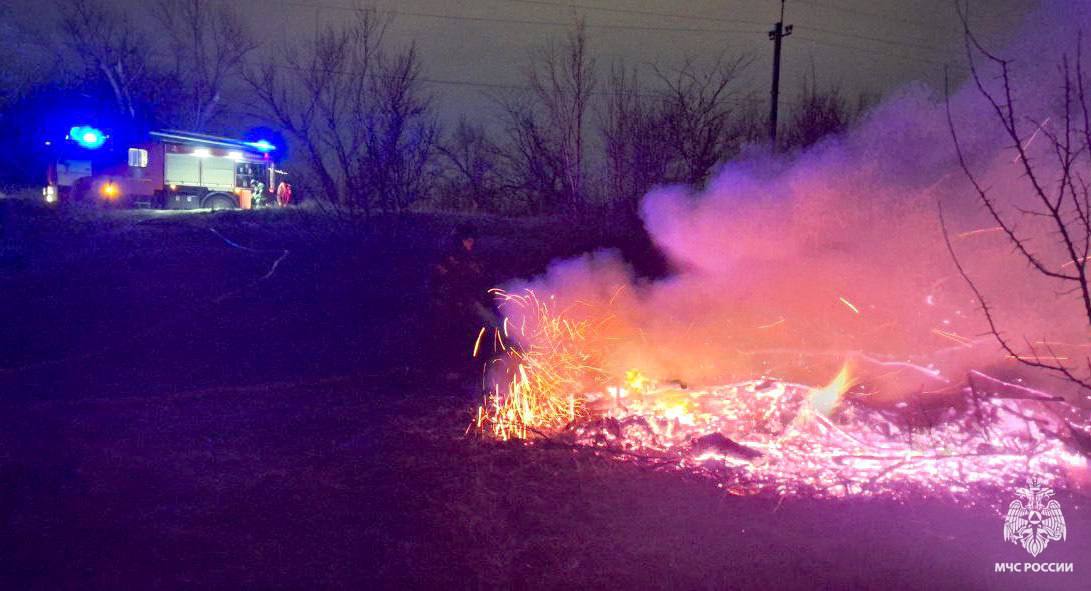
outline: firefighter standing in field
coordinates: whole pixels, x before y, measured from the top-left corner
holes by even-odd
[[[475,251],[477,233],[471,224],[464,224],[456,228],[442,257],[432,270],[431,287],[435,317],[433,322],[434,352],[437,360],[462,361],[448,364],[448,378],[459,378],[463,371],[471,369],[470,349],[474,337],[483,326],[496,325],[496,315],[492,309],[487,296],[488,287],[481,263]]]

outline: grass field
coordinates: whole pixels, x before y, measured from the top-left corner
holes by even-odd
[[[1087,588],[1083,570],[1091,568],[1091,517],[1086,498],[1059,494],[1068,522],[1068,540],[1052,544],[1038,560],[1075,563],[1073,574],[995,574],[994,563],[1029,560],[1024,550],[1002,541],[1002,515],[1013,495],[998,495],[971,509],[929,499],[905,502],[726,496],[704,479],[623,463],[578,450],[481,442],[464,435],[476,394],[471,379],[445,381],[428,361],[427,274],[444,236],[461,218],[425,214],[351,225],[308,211],[190,213],[62,212],[8,203],[0,283],[0,585],[8,589],[343,588],[1022,589]],[[478,219],[488,274],[497,282],[542,271],[550,259],[601,246],[617,246],[646,273],[663,269],[638,232],[622,223],[591,233],[560,221]],[[451,356],[466,355],[472,335],[450,344]]]

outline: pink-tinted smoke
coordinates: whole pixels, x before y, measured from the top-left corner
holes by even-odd
[[[673,186],[656,189],[642,199],[641,214],[648,233],[672,264],[673,275],[658,281],[638,281],[615,252],[598,252],[553,264],[543,276],[517,284],[554,297],[558,308],[571,315],[610,316],[601,326],[604,368],[618,376],[635,367],[656,378],[708,384],[767,375],[818,384],[826,382],[847,357],[872,365],[865,378],[879,397],[956,390],[971,368],[1028,381],[1056,391],[1065,387],[1045,375],[1023,369],[989,336],[978,302],[957,272],[945,245],[938,218],[938,203],[943,205],[954,249],[994,310],[1004,333],[1023,350],[1032,344],[1071,357],[1091,355],[1088,322],[1077,296],[1028,267],[986,213],[956,159],[942,95],[912,85],[876,106],[852,131],[795,155],[774,155],[756,151],[724,165],[703,189]],[[1058,269],[1068,261],[1056,246],[1056,234],[1045,219],[1018,213],[1035,202],[1010,140],[1001,133],[994,113],[960,69],[961,87],[951,93],[952,116],[971,167],[1001,208],[1048,265]],[[1070,2],[1047,6],[1028,21],[1026,32],[1000,55],[1015,57],[1013,85],[1022,133],[1029,138],[1043,121],[1047,131],[1061,132],[1061,58],[1076,55],[1077,31],[1091,23],[1086,5]],[[1047,139],[1041,134],[1028,146],[1042,177],[1052,180],[1058,175]],[[1000,90],[994,69],[980,63],[989,91]],[[1048,25],[1049,36],[1034,33]]]

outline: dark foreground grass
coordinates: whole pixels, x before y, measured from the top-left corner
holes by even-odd
[[[5,345],[0,371],[0,589],[171,589],[470,588],[891,589],[1078,588],[1090,553],[1088,507],[1067,491],[1060,497],[1069,523],[1069,540],[1050,545],[1042,559],[1075,562],[1076,573],[1067,575],[994,575],[993,562],[1026,560],[1026,552],[1002,541],[1000,512],[1012,495],[997,495],[970,509],[936,500],[823,502],[804,499],[730,496],[703,479],[598,456],[592,451],[492,443],[464,435],[476,397],[472,384],[440,380],[419,354],[427,327],[422,280],[444,234],[460,219],[426,216],[351,229],[297,211],[163,216],[127,213],[71,218],[47,211],[25,228],[24,266],[0,273]],[[610,241],[547,221],[477,220],[488,230],[481,246],[497,279],[539,272],[551,258]],[[272,276],[258,282],[283,249],[291,252]],[[229,247],[209,227],[258,252]],[[641,245],[618,240],[640,259]],[[451,350],[463,355],[469,343],[450,343]]]
[[[885,501],[823,501],[728,496],[706,480],[595,456],[594,452],[485,442],[462,436],[470,412],[461,398],[403,396],[411,386],[398,376],[195,391],[161,398],[104,399],[33,404],[7,415],[18,426],[3,433],[3,478],[15,488],[5,490],[8,532],[3,548],[5,588],[540,588],[783,589],[913,588],[946,589],[1023,588],[1079,588],[1077,574],[1008,578],[992,573],[994,561],[1023,560],[1022,551],[1000,541],[999,497],[976,509],[921,499],[902,504]],[[1049,547],[1050,560],[1086,560],[1086,508],[1068,507],[1071,540]]]

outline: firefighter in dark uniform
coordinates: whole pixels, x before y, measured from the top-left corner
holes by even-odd
[[[455,229],[441,258],[432,268],[431,287],[434,316],[432,324],[436,359],[446,362],[449,377],[458,378],[476,363],[470,356],[473,340],[482,327],[495,326],[497,321],[487,293],[488,286],[481,262],[475,250],[478,235],[471,224],[462,224]]]

